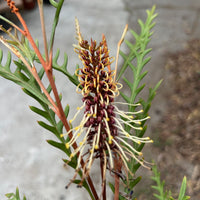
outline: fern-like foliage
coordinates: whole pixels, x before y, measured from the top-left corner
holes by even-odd
[[[67,64],[68,58],[66,52],[64,55],[64,61],[62,65],[59,65],[58,62],[57,63],[60,53],[59,49],[58,49],[53,60],[52,66],[53,68],[54,69],[61,72],[66,76],[67,76],[70,81],[76,86],[80,85],[79,84],[78,78],[74,73],[73,75],[71,74],[70,73],[67,68]],[[78,66],[77,67],[78,69]]]
[[[157,199],[162,200],[175,200],[171,195],[171,191],[165,191],[164,188],[165,182],[160,180],[160,173],[159,173],[156,165],[154,165],[152,169],[153,173],[153,176],[151,178],[154,182],[155,180],[156,185],[151,186],[152,188],[156,190],[157,193],[154,193],[154,195]],[[185,195],[186,191],[187,183],[186,177],[184,177],[182,183],[178,198],[178,200],[186,200],[190,199],[190,197]]]
[[[136,103],[137,98],[142,90],[144,89],[145,85],[140,83],[147,74],[147,71],[144,71],[144,67],[151,59],[148,55],[151,50],[150,48],[146,48],[151,39],[150,38],[152,35],[151,29],[155,26],[155,22],[152,21],[156,18],[157,14],[155,14],[155,5],[151,10],[147,10],[147,17],[145,22],[138,20],[141,30],[140,34],[137,34],[135,31],[131,30],[130,31],[136,42],[133,44],[127,40],[124,41],[129,49],[128,56],[120,50],[120,54],[124,60],[123,66],[120,68],[117,79],[118,81],[122,77],[128,87],[130,96],[127,95],[122,92],[120,93],[124,100],[129,104],[128,109],[129,112],[133,112],[137,107],[130,105]],[[159,81],[154,88],[149,88],[149,94],[147,100],[139,99],[139,101],[143,108],[143,113],[137,114],[136,118],[140,119],[144,118],[148,116],[148,112],[151,106],[151,103],[155,96],[156,92],[162,81]],[[133,178],[131,174],[129,174],[129,181],[124,180],[125,188],[124,186],[124,191],[128,196],[131,190],[132,191],[135,186],[141,179],[141,177]],[[129,167],[134,175],[138,169],[142,165],[135,161],[134,158],[131,158],[130,162],[128,162]],[[145,124],[146,121],[142,121],[141,127],[144,129],[140,130],[136,130],[135,132],[138,137],[143,137],[147,128]],[[126,78],[124,74],[127,68],[131,68],[133,80],[131,81]],[[137,151],[141,151],[144,147],[144,143],[138,144],[133,143],[134,147]],[[130,133],[131,127],[125,124],[125,130]],[[120,199],[125,199],[122,195]]]
[[[156,182],[156,185],[150,186],[154,189],[158,191],[156,192],[159,194],[154,193],[154,195],[157,199],[162,200],[168,200],[170,198],[171,194],[171,192],[169,191],[164,191],[164,188],[165,182],[160,180],[160,174],[157,169],[156,165],[154,165],[152,169],[152,170],[154,174],[155,175],[150,178]]]
[[[0,76],[12,81],[19,85],[30,93],[35,96],[42,102],[48,105],[50,105],[50,103],[43,93],[42,93],[40,88],[35,80],[35,79],[31,73],[28,70],[24,64],[20,61],[16,61],[14,62],[17,67],[16,68],[13,73],[11,70],[11,60],[12,58],[10,53],[8,53],[7,57],[7,61],[5,65],[2,65],[3,52],[0,48]],[[38,74],[41,79],[43,77],[44,71],[42,68]]]
[[[51,105],[49,101],[42,91],[38,84],[33,76],[26,67],[21,61],[13,61],[16,66],[15,70],[11,70],[11,55],[9,52],[7,56],[7,61],[5,65],[1,63],[3,56],[2,50],[0,50],[0,76],[1,76],[20,85],[25,93],[36,100],[41,106],[40,108],[34,106],[30,106],[30,109],[35,113],[39,115],[44,118],[44,121],[38,121],[38,124],[55,135],[58,140],[47,140],[48,143],[56,148],[60,149],[62,151],[69,157],[71,153],[71,150],[66,148],[65,145],[68,139],[60,136],[66,130],[63,130],[63,124],[61,120],[56,120],[55,112],[51,109]],[[53,68],[60,71],[64,74],[76,85],[78,85],[77,79],[75,75],[71,75],[67,70],[67,55],[65,55],[64,62],[60,67],[57,62],[59,56],[59,52],[58,50],[53,60]],[[77,164],[77,160],[75,156],[71,161],[64,159],[62,160],[70,166],[75,169]],[[27,43],[26,47],[32,57],[32,61],[38,61],[36,54],[31,49]],[[38,73],[40,80],[42,80],[44,76],[44,70],[42,67]],[[84,181],[83,185],[92,197],[93,198],[89,187],[86,181]],[[69,105],[67,105],[64,110],[66,118],[67,118],[69,111]],[[49,85],[46,89],[50,95],[51,93],[51,86]],[[75,184],[79,184],[81,180],[76,179],[74,182]],[[81,170],[79,172],[80,177],[82,175]]]
[[[4,195],[8,198],[8,200],[27,200],[25,196],[23,196],[23,199],[20,198],[19,190],[20,189],[16,188],[16,192],[14,193],[8,193]]]
[[[52,67],[53,69],[58,71],[62,73],[76,86],[80,85],[79,84],[79,82],[77,76],[74,74],[70,74],[70,73],[67,68],[68,61],[68,57],[66,53],[64,53],[64,60],[62,64],[58,64],[58,59],[60,55],[60,51],[58,48],[53,59],[52,63]],[[31,46],[27,46],[28,49],[35,58],[35,61],[40,64],[41,64],[36,54],[30,47]],[[78,69],[78,66],[77,67]]]

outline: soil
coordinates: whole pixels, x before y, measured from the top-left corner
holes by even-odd
[[[171,94],[166,97],[168,102],[167,108],[162,118],[158,123],[153,125],[152,131],[152,139],[155,141],[151,152],[154,156],[160,172],[162,180],[165,180],[165,188],[172,191],[172,196],[177,198],[181,183],[184,176],[187,176],[187,195],[191,196],[191,200],[200,200],[200,92],[200,40],[196,39],[188,42],[186,47],[183,51],[170,55],[166,64],[166,69],[167,77],[165,78],[171,90]],[[150,200],[148,191],[140,193],[139,200]],[[155,200],[155,197],[151,198]]]

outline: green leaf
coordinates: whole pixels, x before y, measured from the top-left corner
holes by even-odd
[[[70,156],[71,152],[69,148],[68,150],[65,146],[65,144],[61,143],[51,140],[47,140],[48,143],[53,146],[59,149],[64,152],[69,156]]]
[[[62,133],[63,131],[63,126],[64,126],[62,121],[60,120],[57,124],[56,126],[58,130],[59,133]]]
[[[140,163],[136,163],[132,162],[132,166],[130,166],[130,168],[132,171],[132,173],[136,173],[136,172],[139,168],[141,165]],[[131,177],[131,176],[130,175],[130,177]]]
[[[46,123],[42,121],[38,121],[38,124],[44,128],[58,136],[59,134],[56,128],[56,127],[49,125]]]
[[[135,69],[133,65],[130,61],[131,59],[132,61],[135,57],[135,56],[134,52],[129,52],[131,53],[127,56],[121,51],[118,53],[123,57],[124,61],[124,63],[122,67],[121,66],[119,73],[118,71],[118,76],[116,80],[118,81],[124,73],[128,66],[130,65],[132,70],[135,71],[134,69]]]
[[[19,199],[20,199],[19,193],[19,189],[17,187],[16,190],[16,198]]]
[[[178,200],[186,200],[191,198],[189,196],[185,196],[187,184],[187,181],[186,176],[184,176],[181,187],[179,194]]]
[[[17,187],[16,190],[15,194],[13,193],[8,193],[4,195],[10,200],[20,200],[19,190]],[[26,200],[26,198],[24,195],[23,200]]]
[[[53,0],[49,0],[52,6],[54,6],[56,9],[58,7],[59,3]]]
[[[27,74],[29,78],[33,77],[29,70],[27,68],[24,64],[17,61],[14,61],[15,65],[17,66],[19,70],[23,70],[26,74],[26,76]]]
[[[73,157],[71,160],[63,159],[63,160],[67,165],[75,169],[76,169],[77,165],[77,156]],[[82,172],[80,169],[79,172],[78,172],[80,176],[81,178],[82,176]]]
[[[131,88],[132,90],[132,83],[125,77],[123,77],[123,79],[128,86],[130,90]]]
[[[133,189],[135,185],[139,183],[141,181],[142,177],[140,176],[135,179],[134,180],[130,180],[130,184],[129,185],[130,189]]]
[[[124,100],[128,103],[130,103],[130,98],[123,93],[121,91],[120,94]]]
[[[149,58],[144,59],[142,63],[142,66],[145,66],[151,59],[151,57],[147,57]],[[150,48],[150,50],[151,50],[151,49]]]
[[[53,61],[52,65],[53,69],[55,69],[61,72],[68,77],[68,78],[71,82],[77,86],[79,85],[79,82],[77,77],[74,73],[74,75],[71,75],[67,69],[67,65],[68,59],[67,54],[64,54],[64,61],[62,65],[59,65],[58,63],[58,59],[60,54],[60,50],[58,49],[54,58]]]
[[[26,197],[24,195],[23,200],[26,200]]]
[[[10,198],[14,196],[14,193],[9,193],[5,194],[6,197]]]
[[[29,106],[32,111],[38,114],[43,117],[49,121],[51,120],[48,112],[42,110],[34,106]]]
[[[157,194],[154,194],[155,197],[160,200],[165,200],[165,199]]]
[[[142,91],[145,86],[145,84],[141,85],[143,86],[138,87],[135,91],[136,94],[138,94]]]
[[[115,193],[115,189],[114,185],[110,182],[108,183],[110,188],[111,188],[112,192]]]

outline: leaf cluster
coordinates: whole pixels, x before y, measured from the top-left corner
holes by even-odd
[[[154,193],[154,195],[157,199],[162,200],[175,200],[171,195],[171,191],[165,191],[164,188],[165,182],[160,180],[160,173],[159,173],[156,165],[154,165],[152,169],[153,173],[153,176],[150,178],[157,184],[152,186],[151,187],[156,190],[157,193]],[[190,197],[185,195],[186,191],[187,184],[187,180],[185,176],[184,177],[181,186],[178,198],[178,200],[186,200],[190,199]]]
[[[14,61],[16,68],[13,72],[11,69],[11,61],[12,57],[10,51],[7,56],[7,61],[5,65],[2,64],[3,53],[1,49],[0,50],[0,76],[4,77],[4,78],[16,83],[16,84],[20,85],[23,89],[25,91],[32,95],[35,99],[40,101],[44,103],[45,104],[50,105],[50,103],[43,93],[42,93],[41,89],[33,76],[23,63],[19,60],[20,61]],[[42,78],[44,74],[44,69],[42,68],[39,72],[38,74],[40,78]]]
[[[25,196],[23,196],[23,199],[20,198],[19,190],[20,189],[16,188],[16,192],[14,193],[8,193],[4,195],[8,198],[8,200],[27,200]]]
[[[128,109],[129,112],[134,112],[137,108],[131,105],[135,103],[140,103],[143,109],[143,113],[137,114],[135,119],[140,119],[144,118],[148,116],[148,112],[151,106],[151,103],[155,96],[156,92],[162,81],[159,81],[154,88],[149,88],[149,93],[147,99],[145,100],[141,98],[139,100],[137,99],[141,92],[144,88],[145,84],[141,85],[142,79],[146,76],[148,72],[144,68],[151,58],[147,55],[151,52],[151,49],[147,47],[151,39],[152,34],[151,30],[156,23],[152,21],[156,18],[157,14],[155,14],[155,6],[153,6],[151,10],[147,10],[147,17],[145,22],[138,20],[141,30],[138,35],[134,30],[130,30],[131,34],[134,39],[134,43],[127,40],[124,40],[129,50],[128,56],[120,50],[120,54],[124,61],[123,65],[119,71],[117,79],[118,81],[122,77],[129,90],[128,94],[130,94],[129,96],[122,92],[120,92],[123,99],[129,104]],[[124,193],[128,196],[130,196],[130,192],[133,192],[133,189],[141,179],[143,177],[134,177],[134,179],[130,173],[129,175],[129,181],[124,180]],[[132,159],[127,163],[131,172],[132,172],[134,175],[141,165],[140,163],[136,162],[134,158],[130,158]],[[140,126],[144,129],[140,130],[135,130],[136,136],[141,138],[145,134],[147,127],[145,124],[146,120],[142,121]],[[133,80],[128,80],[124,75],[127,69],[128,67],[132,72]],[[133,143],[134,148],[138,151],[142,150],[144,146],[144,143],[138,144]],[[132,128],[124,124],[125,129],[129,134]],[[127,199],[121,195],[120,199]]]

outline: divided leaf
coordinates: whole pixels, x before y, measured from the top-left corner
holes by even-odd
[[[23,63],[22,63],[15,61],[15,63],[17,66],[16,70],[13,73],[10,68],[11,60],[11,55],[9,52],[7,56],[7,61],[5,65],[4,66],[0,63],[0,76],[12,81],[19,85],[26,90],[35,97],[37,97],[41,101],[46,104],[49,105],[51,105],[47,98],[46,97],[41,91],[37,83],[33,77],[30,73],[26,68]],[[0,50],[0,60],[1,62],[3,54],[1,48]]]
[[[159,173],[156,165],[154,165],[152,169],[153,173],[153,177],[152,175],[151,179],[156,182],[156,185],[150,186],[158,192],[153,194],[157,199],[162,200],[175,200],[171,195],[171,191],[164,191],[164,187],[165,183],[163,180],[161,183],[160,177],[160,173]],[[185,195],[186,191],[187,183],[186,177],[184,177],[182,183],[178,198],[178,200],[186,200],[190,199],[190,197]]]
[[[151,58],[147,55],[151,52],[151,48],[146,47],[149,44],[151,35],[152,35],[151,29],[153,28],[155,24],[153,21],[157,15],[153,12],[155,12],[155,5],[151,10],[147,10],[147,17],[145,22],[138,20],[139,25],[141,30],[139,34],[132,30],[130,31],[135,40],[134,44],[126,39],[125,42],[129,50],[128,56],[120,50],[120,54],[123,58],[124,62],[118,73],[117,81],[122,77],[129,90],[126,94],[122,92],[119,93],[125,101],[129,104],[128,107],[128,112],[133,112],[138,108],[130,104],[135,104],[138,97],[141,92],[144,88],[145,84],[141,82],[148,73],[144,68]],[[143,112],[136,115],[135,118],[136,120],[145,118],[148,116],[148,112],[151,106],[151,103],[155,95],[156,91],[161,83],[161,80],[153,89],[149,88],[149,94],[147,100],[141,99],[139,101],[141,104]],[[133,157],[128,164],[130,170],[134,175],[141,165],[141,164],[137,162]],[[124,181],[124,188],[128,188],[132,191],[135,186],[141,179],[141,177],[136,177],[136,179],[128,182]],[[143,137],[147,128],[145,124],[146,120],[141,122],[142,130],[135,130],[136,137]],[[133,79],[131,81],[126,77],[123,76],[127,68],[131,70]],[[140,144],[135,144],[133,141],[133,145],[136,150],[140,152],[143,148],[145,144],[144,143]],[[130,133],[131,127],[124,125],[126,132]],[[129,173],[129,179],[132,180],[132,175]],[[125,193],[128,192],[124,189]]]

